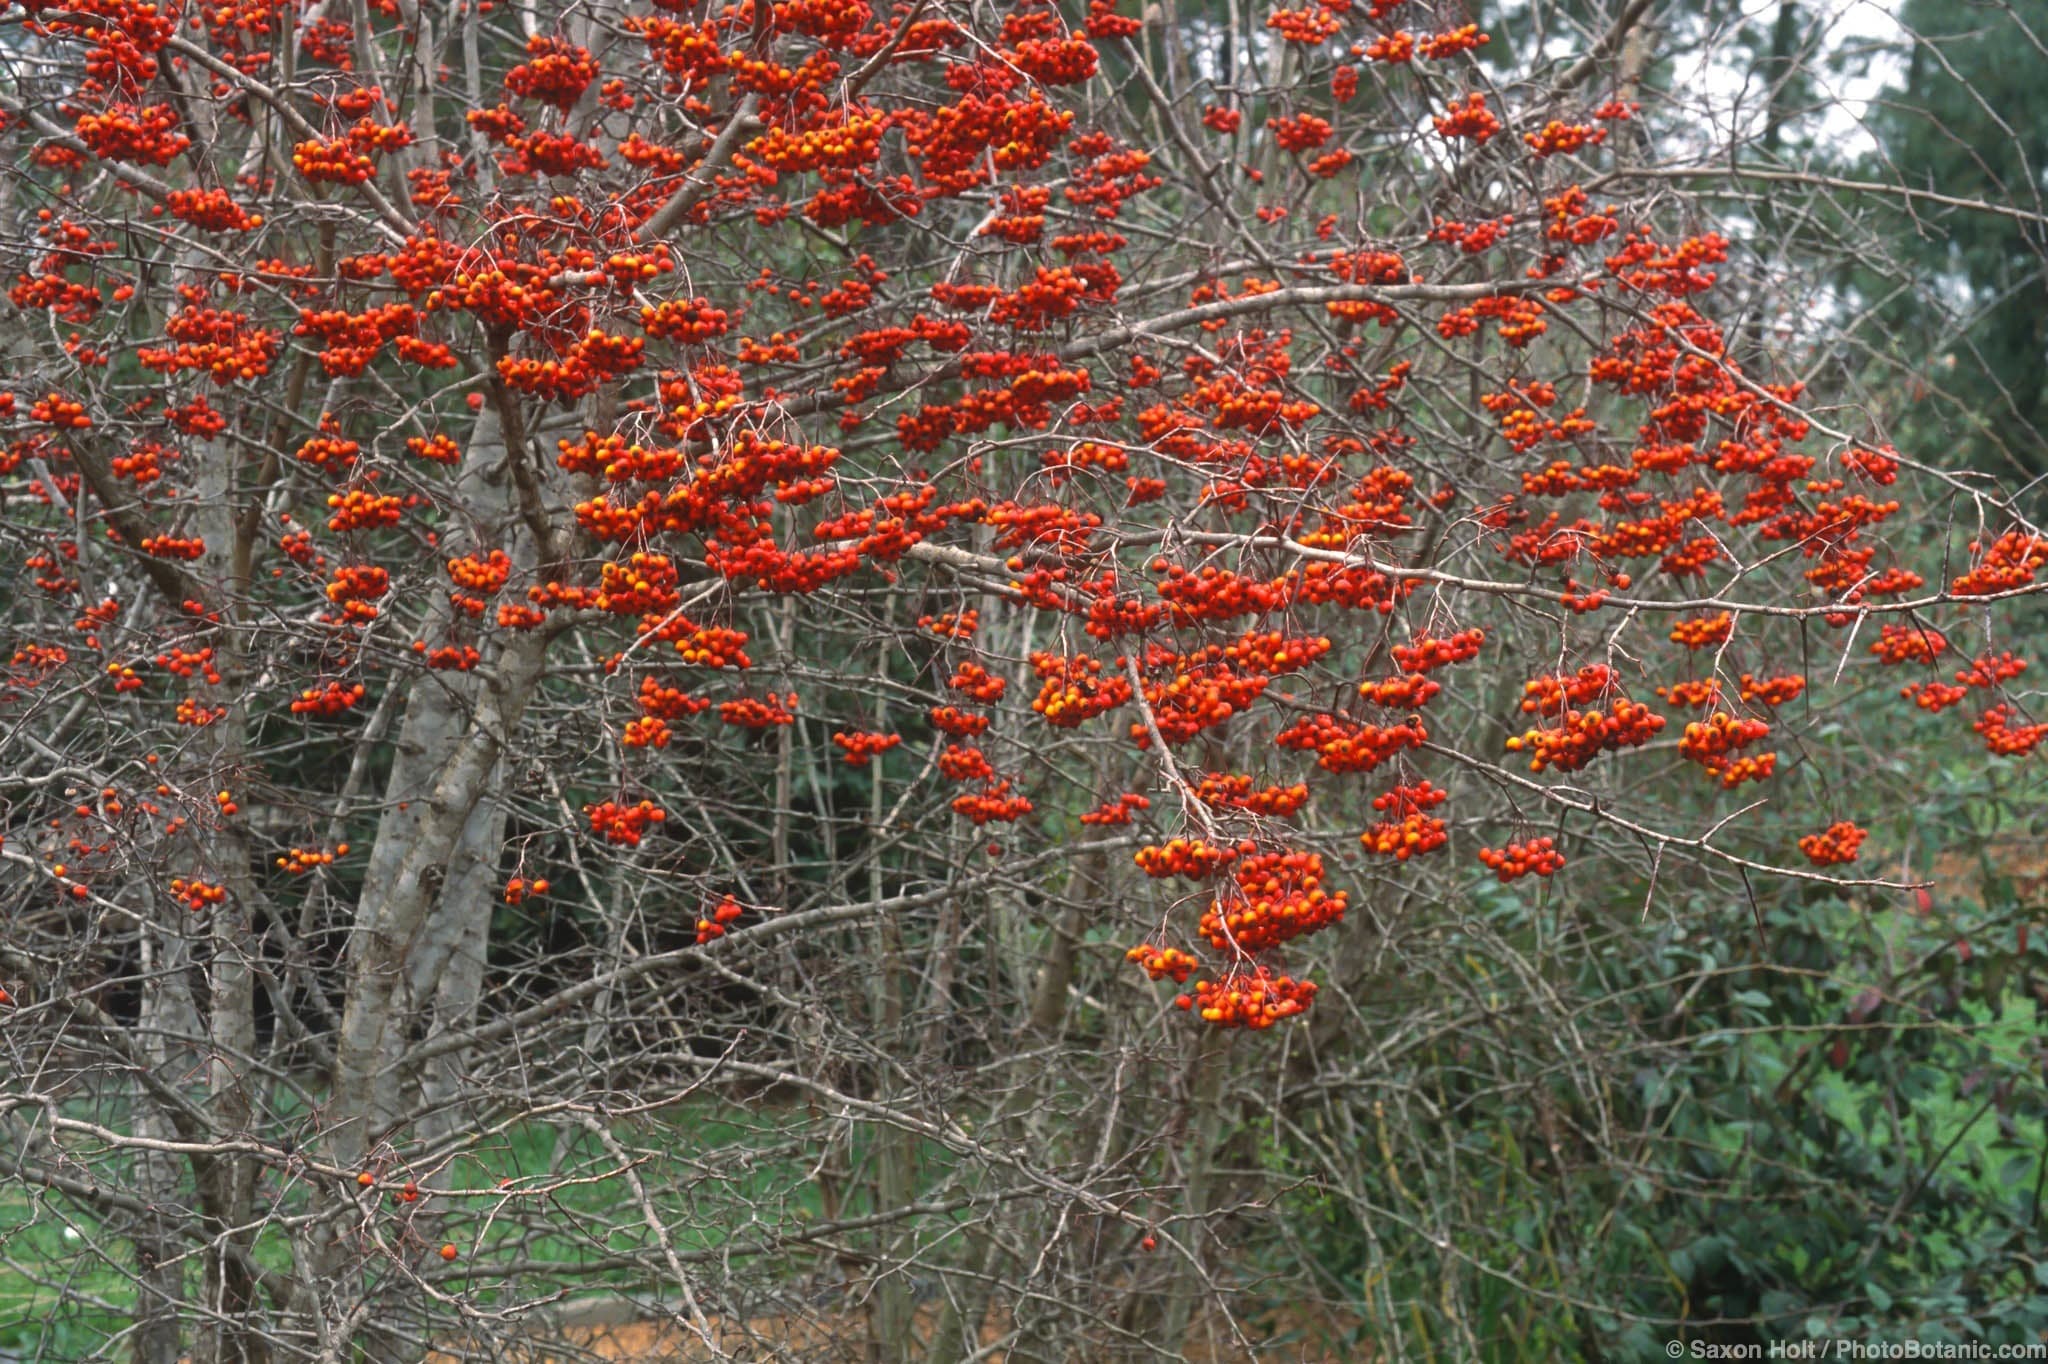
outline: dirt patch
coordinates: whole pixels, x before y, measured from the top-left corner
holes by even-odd
[[[489,1352],[495,1364],[704,1364],[720,1358],[692,1327],[669,1321],[629,1320],[556,1325]],[[736,1322],[713,1318],[709,1323],[719,1351],[730,1361],[757,1364],[870,1364],[865,1317],[857,1313],[821,1313],[805,1317],[767,1316]],[[1370,1364],[1371,1356],[1349,1349],[1295,1343],[1249,1354],[1240,1349],[1212,1343],[1229,1335],[1220,1328],[1212,1333],[1197,1327],[1180,1357],[1188,1364]],[[1269,1333],[1296,1341],[1341,1338],[1341,1323],[1308,1320],[1272,1323]],[[1008,1352],[999,1346],[1006,1333],[1003,1325],[991,1320],[981,1333],[985,1364],[1006,1364]],[[451,1351],[428,1356],[427,1364],[462,1364],[480,1356]],[[937,1313],[925,1308],[914,1323],[920,1340],[928,1337]]]
[[[1990,840],[1973,852],[1950,852],[1939,855],[1928,869],[1910,878],[1932,880],[1931,894],[1937,903],[1958,898],[1982,903],[1987,886],[1995,880],[2009,883],[2012,894],[2024,903],[2038,903],[2048,899],[2048,838],[2033,836],[2011,836]]]

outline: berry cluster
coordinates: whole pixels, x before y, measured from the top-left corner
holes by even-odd
[[[1569,677],[1545,675],[1525,682],[1525,697],[1520,706],[1524,713],[1557,716],[1570,705],[1582,705],[1605,698],[1618,688],[1618,679],[1613,669],[1604,664],[1591,664],[1580,668],[1576,674]]]
[[[376,164],[348,138],[327,140],[306,140],[295,145],[292,155],[293,164],[307,180],[317,183],[333,183],[345,185],[361,184],[373,178],[376,172]]]
[[[1029,660],[1043,682],[1039,695],[1032,701],[1032,709],[1055,727],[1072,728],[1127,703],[1133,694],[1130,684],[1120,673],[1103,676],[1102,662],[1084,655],[1058,656],[1035,651]]]
[[[1506,747],[1511,751],[1531,750],[1530,771],[1536,773],[1552,768],[1562,771],[1577,771],[1602,752],[1647,744],[1665,726],[1665,719],[1646,706],[1625,698],[1618,698],[1609,710],[1565,711],[1556,727],[1532,729],[1507,740]]]
[[[373,529],[397,524],[402,515],[403,503],[399,497],[375,493],[360,488],[327,497],[326,503],[335,513],[327,523],[329,531],[344,532]]]
[[[138,107],[132,104],[111,103],[102,110],[80,113],[74,126],[77,137],[93,155],[105,160],[166,167],[191,146],[191,139],[177,131],[179,121],[176,111],[168,103]]]
[[[621,731],[620,741],[623,747],[637,749],[665,749],[673,739],[673,733],[666,720],[658,716],[642,715],[628,722]]]
[[[2014,679],[2028,667],[2027,663],[2007,651],[1994,656],[1988,655],[1975,659],[1967,670],[1958,671],[1955,676],[1957,682],[1969,686],[1989,688]]]
[[[937,730],[957,737],[970,738],[986,732],[991,722],[990,716],[965,711],[953,706],[933,707],[928,713],[930,721]]]
[[[1590,124],[1569,124],[1556,120],[1549,120],[1541,130],[1524,134],[1524,141],[1533,157],[1541,158],[1553,155],[1575,153],[1589,146],[1598,146],[1606,140],[1608,128]]]
[[[1080,822],[1085,825],[1095,826],[1126,825],[1130,823],[1134,811],[1149,809],[1151,804],[1147,797],[1134,793],[1123,793],[1114,800],[1105,802],[1079,816]]]
[[[2034,582],[2041,569],[2048,564],[2048,538],[2018,531],[2002,534],[1987,550],[1978,540],[1971,543],[1970,550],[1983,556],[1972,569],[1954,580],[1951,590],[1956,597],[1986,596],[2020,589]]]
[[[1286,818],[1296,814],[1308,800],[1309,791],[1305,782],[1286,786],[1269,786],[1254,790],[1252,777],[1248,774],[1206,773],[1195,790],[1196,797],[1213,809],[1238,810],[1267,817]]]
[[[1342,22],[1338,15],[1321,6],[1310,6],[1298,9],[1277,9],[1270,13],[1267,20],[1267,27],[1279,35],[1284,41],[1308,47],[1320,46],[1339,31]]]
[[[430,437],[409,437],[405,443],[407,451],[416,457],[430,462],[449,465],[459,462],[462,450],[448,435],[437,433]]]
[[[1128,949],[1125,960],[1138,964],[1154,980],[1170,978],[1177,984],[1182,984],[1198,968],[1198,963],[1192,955],[1180,949],[1149,944],[1140,944]]]
[[[758,730],[794,724],[798,693],[791,692],[780,696],[771,692],[760,698],[742,697],[720,702],[718,708],[721,720],[730,726]]]
[[[180,878],[169,881],[170,894],[192,912],[200,912],[209,906],[225,902],[228,890],[222,885],[196,880],[187,880]]]
[[[1444,639],[1429,635],[1421,635],[1404,645],[1394,645],[1391,651],[1396,664],[1407,673],[1424,673],[1439,667],[1468,661],[1476,656],[1485,639],[1484,629],[1472,628]]]
[[[1175,998],[1177,1007],[1193,1010],[1201,1019],[1218,1027],[1242,1027],[1259,1031],[1307,1010],[1318,988],[1311,982],[1293,980],[1290,976],[1273,974],[1262,963],[1250,971],[1231,974],[1220,982],[1197,980],[1193,993]]]
[[[1707,709],[1719,705],[1723,698],[1722,684],[1718,678],[1707,678],[1680,682],[1668,687],[1658,687],[1655,693],[1671,706],[1677,708]]]
[[[196,560],[205,554],[205,540],[200,537],[183,537],[171,535],[158,535],[143,538],[139,546],[143,552],[157,558],[180,560]]]
[[[991,783],[980,792],[955,797],[950,807],[979,827],[991,822],[1014,822],[1031,813],[1034,807],[1028,798],[1012,792],[1010,780],[1005,779]]]
[[[1402,751],[1423,746],[1429,734],[1418,716],[1393,725],[1379,726],[1328,713],[1318,713],[1293,724],[1276,735],[1275,743],[1284,748],[1317,753],[1318,766],[1332,773],[1368,772]]]
[[[1816,866],[1825,866],[1850,862],[1857,858],[1861,844],[1867,836],[1867,831],[1850,822],[1842,821],[1833,824],[1821,833],[1802,836],[1798,841],[1799,850]]]
[[[1444,115],[1432,119],[1437,134],[1449,140],[1470,139],[1480,146],[1501,130],[1502,122],[1488,107],[1483,93],[1474,92],[1467,95],[1462,103],[1452,102]]]
[[[848,766],[865,767],[877,756],[900,745],[902,741],[901,734],[854,731],[850,732],[836,732],[831,736],[833,742],[843,750],[843,759]]]
[[[377,618],[380,612],[373,603],[387,595],[390,589],[390,579],[388,571],[377,565],[344,565],[336,569],[325,590],[328,601],[342,608],[342,619],[356,623],[363,623]]]
[[[203,727],[212,724],[227,715],[229,709],[224,706],[209,706],[193,698],[187,697],[178,701],[175,713],[176,723],[193,727]]]
[[[166,196],[165,207],[172,216],[209,232],[250,232],[261,226],[264,221],[263,216],[246,213],[223,188],[173,190]]]
[[[457,609],[473,618],[482,616],[488,598],[500,590],[510,578],[514,563],[503,550],[494,549],[485,556],[468,555],[446,561],[446,570],[450,578],[463,591],[451,591],[450,598]]]
[[[557,37],[536,34],[529,38],[526,49],[530,60],[510,68],[504,79],[505,90],[516,96],[533,99],[565,111],[574,106],[584,90],[598,76],[598,66],[587,49]]]
[[[360,702],[366,693],[364,684],[356,683],[345,686],[338,682],[330,681],[317,688],[304,689],[290,704],[291,713],[332,716],[346,712]]]
[[[752,667],[752,660],[743,649],[750,636],[745,632],[724,627],[688,627],[688,622],[678,622],[676,627],[687,627],[687,632],[676,640],[675,647],[682,662],[688,665],[717,669],[733,668],[744,669]]]
[[[1937,682],[1904,685],[1899,692],[1903,698],[1913,700],[1916,706],[1931,713],[1938,713],[1960,703],[1968,697],[1970,689],[1966,686]]]
[[[305,874],[321,867],[331,865],[339,857],[346,856],[349,850],[349,844],[341,843],[332,851],[291,847],[285,855],[276,858],[273,863],[278,869],[295,876]]]
[[[957,613],[949,612],[935,617],[928,615],[919,617],[918,626],[943,639],[964,640],[972,638],[979,628],[980,615],[978,610],[968,609]]]
[[[1222,661],[1224,650],[1214,646],[1191,655],[1175,655],[1161,651],[1151,652],[1147,661],[1172,669],[1164,680],[1147,680],[1142,691],[1162,736],[1169,745],[1182,744],[1246,711],[1273,680],[1269,673],[1242,673]],[[1130,726],[1131,739],[1140,748],[1150,747],[1150,727],[1139,721]]]
[[[609,844],[637,848],[650,825],[659,825],[667,819],[666,812],[650,801],[644,799],[629,807],[609,801],[583,807],[592,832],[602,835]]]
[[[1319,855],[1300,851],[1278,851],[1243,855],[1232,869],[1232,886],[1209,906],[1197,928],[1215,950],[1240,957],[1260,952],[1296,937],[1318,931],[1342,920],[1348,898],[1342,890],[1331,894],[1323,889],[1324,867]]]
[[[1387,816],[1361,834],[1360,841],[1367,852],[1404,861],[1414,856],[1440,848],[1449,840],[1445,820],[1426,813],[1445,802],[1448,793],[1424,779],[1414,784],[1400,785],[1374,799],[1372,807]]]
[[[950,688],[961,693],[977,703],[990,704],[999,701],[1007,688],[1007,680],[990,674],[978,664],[969,661],[960,664],[948,684]]]
[[[1928,663],[1947,650],[1947,639],[1938,631],[1922,627],[1886,623],[1881,627],[1880,638],[1870,646],[1870,651],[1888,666],[1910,662]]]
[[[1266,126],[1274,132],[1276,142],[1284,151],[1297,152],[1315,149],[1325,144],[1332,134],[1332,127],[1328,121],[1311,114],[1300,114],[1294,116],[1268,118]]]
[[[197,671],[208,683],[218,685],[222,678],[214,666],[216,651],[210,645],[191,652],[177,645],[156,656],[154,662],[174,676],[189,678]]]
[[[1205,880],[1241,855],[1249,855],[1256,849],[1249,841],[1229,848],[1212,845],[1199,838],[1190,839],[1176,838],[1163,845],[1149,845],[1139,848],[1134,857],[1135,865],[1148,876],[1162,879],[1178,875],[1193,880]]]
[[[652,677],[643,677],[635,702],[646,717],[670,720],[686,718],[707,710],[711,703],[708,699],[691,697],[676,688],[665,686]]]
[[[1710,616],[1687,618],[1676,621],[1668,636],[1673,642],[1695,651],[1720,645],[1728,640],[1732,634],[1734,621],[1730,613],[1723,612]]]
[[[2031,724],[2015,724],[2013,706],[2001,704],[1989,709],[1972,725],[1983,738],[1989,751],[1998,756],[2022,756],[2031,752],[2048,738],[2048,722]]]
[[[1759,719],[1748,717],[1738,719],[1725,712],[1716,712],[1705,721],[1690,722],[1686,726],[1678,746],[1681,755],[1720,776],[1725,786],[1732,787],[1746,780],[1759,779],[1770,774],[1775,764],[1775,754],[1736,757],[1737,751],[1771,734],[1771,725]]]
[[[1391,709],[1404,710],[1418,710],[1441,690],[1441,684],[1419,672],[1359,683],[1358,695],[1369,703]]]
[[[700,918],[695,924],[696,941],[700,946],[725,935],[729,925],[743,916],[746,910],[730,895],[726,895],[706,916]]]
[[[1523,842],[1511,842],[1500,849],[1482,848],[1478,851],[1478,859],[1493,871],[1503,884],[1527,875],[1548,877],[1565,866],[1565,857],[1555,849],[1553,838],[1546,836]]]
[[[1760,680],[1747,672],[1741,675],[1741,696],[1744,701],[1753,701],[1775,709],[1799,697],[1806,688],[1807,680],[1803,674],[1789,674]]]
[[[1497,333],[1504,342],[1515,348],[1524,347],[1548,330],[1543,303],[1523,295],[1493,295],[1445,313],[1438,320],[1437,333],[1446,339],[1470,337],[1478,333],[1484,320],[1491,319],[1498,322]]]
[[[948,744],[939,757],[938,766],[941,775],[952,781],[986,781],[994,778],[995,772],[982,749],[971,745]]]
[[[549,880],[543,878],[530,880],[524,877],[514,876],[508,880],[503,892],[503,899],[506,904],[515,905],[523,903],[528,897],[545,896],[551,888]]]
[[[592,606],[607,613],[623,615],[653,615],[670,610],[681,599],[677,590],[680,573],[667,555],[636,551],[626,563],[608,562],[601,566],[599,587],[589,601]]]
[[[1479,29],[1476,24],[1466,24],[1457,28],[1426,36],[1417,42],[1417,49],[1423,57],[1433,60],[1445,60],[1462,53],[1472,51],[1490,42],[1490,36]]]

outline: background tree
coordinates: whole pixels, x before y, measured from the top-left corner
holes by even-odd
[[[1909,184],[1958,199],[1997,202],[2019,212],[1993,214],[1903,211],[1879,219],[1895,254],[1916,273],[1918,287],[1901,290],[1893,278],[1865,291],[1884,302],[1878,325],[1904,349],[1915,405],[1938,408],[1938,415],[1909,423],[1917,444],[1935,450],[1961,439],[1963,453],[1976,465],[2031,484],[2044,473],[2042,432],[2048,428],[2048,395],[2040,376],[2048,345],[2044,311],[2041,167],[2048,151],[2043,132],[2043,93],[2028,73],[2048,28],[2048,9],[2027,3],[1980,7],[1908,3],[1900,7],[1899,77],[1872,115],[1881,172]]]

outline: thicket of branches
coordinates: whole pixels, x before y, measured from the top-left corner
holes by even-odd
[[[0,1047],[14,1347],[32,1357],[220,1361],[518,1357],[604,1297],[673,1323],[684,1358],[1077,1361],[1195,1357],[1628,1357],[1687,1331],[1746,1341],[1816,1331],[2038,1334],[2041,1072],[2022,1012],[2040,953],[2010,885],[1941,905],[1921,885],[1937,851],[2025,814],[2042,715],[2016,647],[2048,548],[2029,512],[2037,433],[2021,410],[1959,423],[2008,297],[1986,276],[2037,256],[2044,219],[2025,160],[1937,186],[1929,141],[1984,34],[1897,35],[1912,64],[1856,161],[1836,12],[1606,0],[1461,15],[1418,3],[993,5],[970,0],[581,4],[79,0],[0,13],[9,327],[0,476],[7,665],[0,683]]]

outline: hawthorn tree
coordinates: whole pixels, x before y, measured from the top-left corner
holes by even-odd
[[[1531,10],[1505,40],[1402,0],[1272,8],[784,0],[723,5],[79,0],[0,15],[11,329],[0,401],[9,655],[0,695],[10,1191],[90,1265],[69,1299],[94,1352],[169,1362],[492,1356],[596,1292],[657,1304],[701,1357],[969,1360],[1177,1357],[1192,1330],[1255,1354],[1264,1326],[1230,1238],[1274,1202],[1239,1083],[1274,1089],[1269,1133],[1391,1046],[1361,1013],[1403,955],[1468,940],[1475,887],[1621,877],[1646,915],[1683,889],[1748,930],[1758,891],[1790,882],[1871,897],[1909,886],[1858,853],[1897,788],[1867,780],[1844,725],[1881,750],[1889,730],[1849,704],[1878,685],[2017,759],[2048,736],[1996,631],[2000,602],[2036,592],[2048,541],[1995,486],[1899,455],[1872,410],[1811,389],[1843,298],[1789,295],[1759,269],[1721,312],[1754,197],[1708,191],[1732,158],[1653,69],[1687,22],[1640,0]],[[1591,1071],[1543,1116],[1550,1142],[1617,1148]],[[1316,1137],[1388,1152],[1354,1110]],[[1736,331],[1760,305],[1796,314],[1745,347]],[[1542,1014],[1543,970],[1514,983]],[[16,1262],[53,1292],[67,1270]]]

